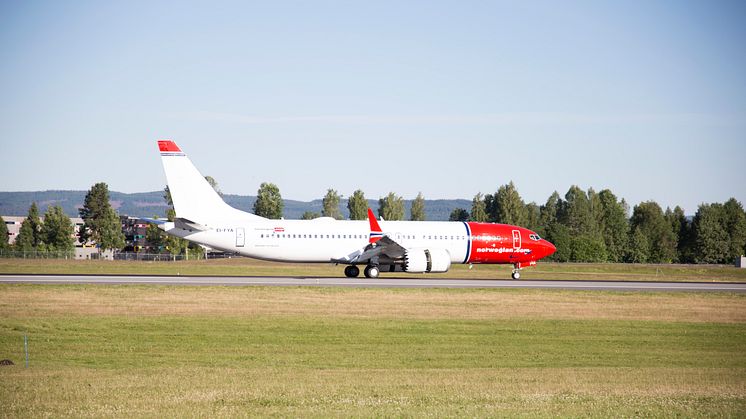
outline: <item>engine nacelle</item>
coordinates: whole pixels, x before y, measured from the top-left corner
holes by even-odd
[[[435,249],[416,248],[412,249],[406,249],[404,258],[403,271],[410,273],[440,273],[447,272],[451,265],[451,258],[449,252],[444,249]]]

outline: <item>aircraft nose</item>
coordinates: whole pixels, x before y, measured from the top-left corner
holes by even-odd
[[[546,240],[544,240],[544,242],[546,249],[546,255],[544,256],[549,256],[556,252],[556,247],[550,242]]]

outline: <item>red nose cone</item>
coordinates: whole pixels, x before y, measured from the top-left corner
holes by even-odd
[[[556,247],[550,242],[546,240],[544,240],[546,248],[546,253],[545,257],[548,256],[549,256],[556,252]]]

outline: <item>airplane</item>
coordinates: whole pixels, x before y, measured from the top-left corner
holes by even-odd
[[[159,140],[158,145],[176,215],[172,222],[159,222],[159,227],[167,233],[207,247],[257,259],[282,262],[328,263],[345,265],[344,275],[351,278],[359,276],[361,266],[365,277],[376,278],[383,272],[428,273],[443,273],[448,271],[452,264],[513,264],[512,279],[520,279],[520,269],[536,265],[537,261],[554,253],[556,249],[554,245],[529,229],[513,225],[475,222],[416,221],[378,221],[369,207],[367,221],[337,220],[330,217],[321,217],[311,220],[280,220],[264,218],[229,206],[205,179],[178,145],[173,140]]]

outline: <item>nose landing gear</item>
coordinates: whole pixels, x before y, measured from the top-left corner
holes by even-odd
[[[519,280],[521,275],[520,276],[520,271],[522,268],[520,263],[517,263],[512,266],[514,266],[512,271],[511,278],[515,280]]]

